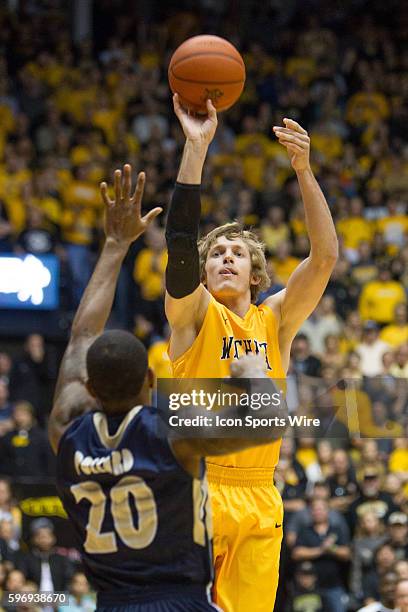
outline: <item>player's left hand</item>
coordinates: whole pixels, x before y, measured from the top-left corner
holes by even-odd
[[[230,373],[233,378],[262,378],[267,377],[265,359],[259,354],[250,354],[239,357],[240,358],[231,362],[230,367]]]
[[[283,120],[285,127],[275,126],[273,128],[275,134],[281,144],[286,147],[287,150],[290,157],[291,164],[295,171],[301,171],[310,168],[309,153],[310,155],[310,139],[306,130],[300,126],[297,122],[291,119],[285,118]]]
[[[132,196],[132,183],[131,176],[132,170],[130,165],[126,164],[123,168],[123,172],[119,169],[116,170],[114,176],[114,199],[112,200],[108,195],[108,187],[106,182],[100,183],[100,190],[105,206],[105,222],[104,227],[106,238],[112,239],[119,244],[124,246],[128,246],[139,237],[162,211],[162,208],[157,207],[148,212],[145,216],[141,217],[141,204],[143,195],[145,180],[145,176],[144,172],[139,172],[137,180],[136,188]]]

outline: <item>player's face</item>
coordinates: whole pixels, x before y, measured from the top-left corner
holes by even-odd
[[[206,279],[206,285],[211,294],[217,297],[235,297],[245,294],[250,291],[251,284],[257,284],[258,281],[251,271],[251,260],[249,250],[245,243],[240,239],[230,240],[222,236],[213,244],[208,253],[205,267]]]

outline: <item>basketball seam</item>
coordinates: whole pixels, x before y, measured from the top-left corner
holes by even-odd
[[[230,81],[199,81],[192,79],[188,79],[180,77],[174,74],[172,70],[171,69],[172,76],[176,79],[185,82],[195,83],[199,85],[231,85],[241,83],[243,84],[245,82],[244,80]]]
[[[240,60],[226,53],[218,52],[204,51],[193,53],[181,58],[169,66],[171,70],[181,62],[186,60],[192,57],[203,56],[218,56],[225,57],[239,64],[239,66],[245,69],[244,63],[242,59]]]

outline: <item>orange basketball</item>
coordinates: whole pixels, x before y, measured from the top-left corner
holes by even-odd
[[[241,55],[231,43],[221,37],[210,35],[201,35],[190,38],[180,45],[171,58],[168,73],[170,87],[173,93],[178,93],[183,106],[193,111],[206,113],[206,101],[209,97],[218,111],[225,110],[233,105],[241,95],[245,80],[245,66]]]

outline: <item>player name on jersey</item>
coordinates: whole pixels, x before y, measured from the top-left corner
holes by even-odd
[[[118,451],[114,451],[110,454],[106,456],[100,457],[85,456],[80,451],[76,451],[74,457],[75,469],[78,475],[82,473],[87,475],[94,474],[109,473],[115,475],[120,475],[130,471],[133,467],[134,459],[133,455],[129,449],[125,448]]]

